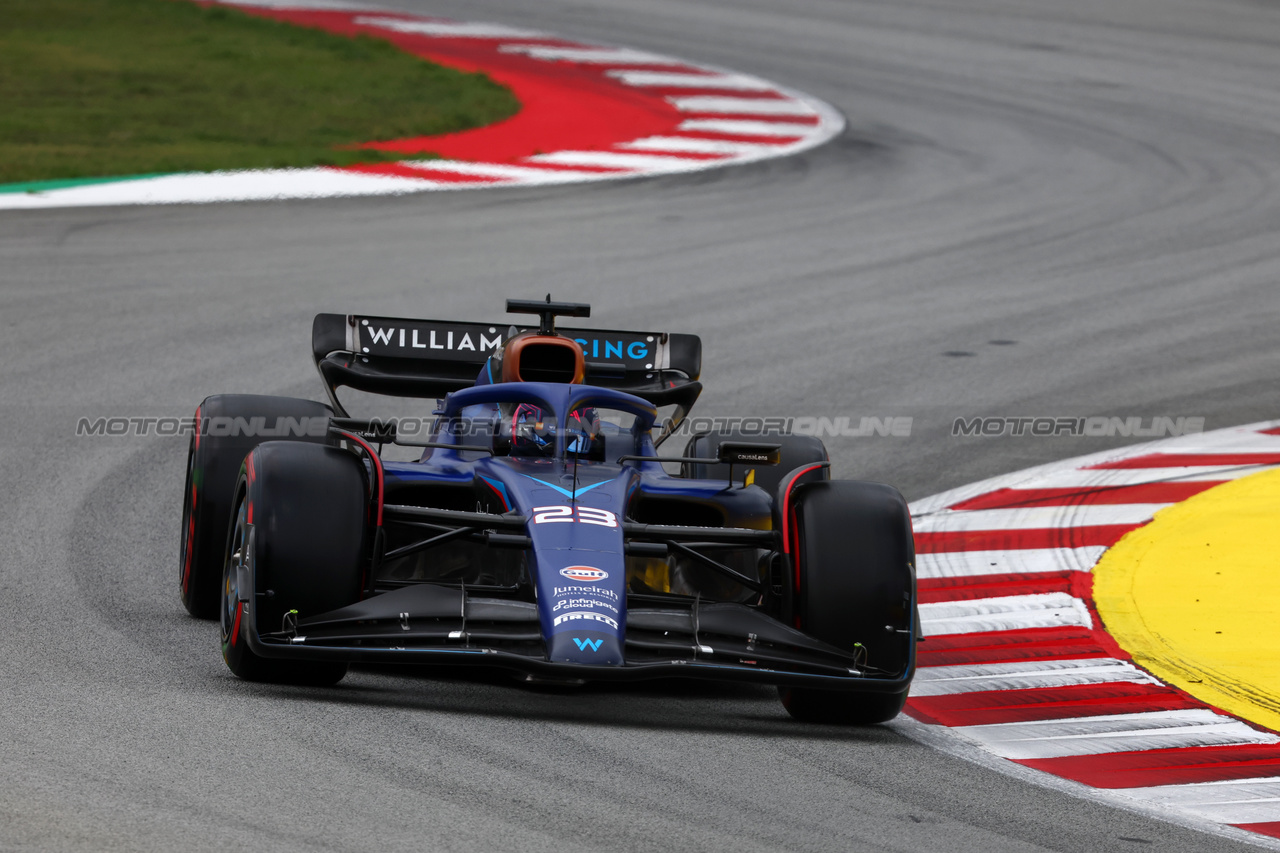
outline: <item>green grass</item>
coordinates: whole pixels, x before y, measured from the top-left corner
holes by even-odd
[[[513,94],[484,76],[446,69],[406,54],[384,41],[361,36],[353,39],[254,17],[232,9],[200,7],[184,0],[0,0],[0,184],[183,171],[337,165],[404,158],[350,147],[363,142],[452,132],[488,124],[511,115],[519,108]]]

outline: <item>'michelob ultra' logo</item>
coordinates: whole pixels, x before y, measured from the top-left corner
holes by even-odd
[[[560,570],[560,574],[569,579],[580,582],[588,583],[592,583],[608,578],[608,572],[591,567],[583,566],[571,566]]]

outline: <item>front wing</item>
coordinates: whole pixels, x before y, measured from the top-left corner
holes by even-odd
[[[670,596],[629,596],[625,639],[626,663],[617,667],[547,661],[534,603],[468,594],[466,590],[422,582],[369,598],[348,607],[292,622],[287,616],[281,631],[260,633],[255,619],[249,619],[248,642],[253,652],[263,658],[377,663],[436,664],[506,669],[541,678],[568,681],[627,681],[676,677],[746,682],[872,693],[898,693],[908,688],[914,669],[914,642],[909,644],[909,662],[903,673],[881,673],[856,656],[807,635],[747,605]]]

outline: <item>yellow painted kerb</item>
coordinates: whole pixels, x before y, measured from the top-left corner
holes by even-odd
[[[1106,553],[1094,570],[1094,600],[1106,629],[1135,660],[1158,677],[1223,710],[1268,728],[1280,730],[1280,472],[1279,468],[1223,484],[1157,513],[1151,523],[1128,534]]]

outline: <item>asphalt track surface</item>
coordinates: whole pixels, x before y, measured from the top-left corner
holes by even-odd
[[[0,732],[0,849],[597,850],[1224,851],[1232,842],[1034,785],[929,749],[891,726],[851,731],[792,723],[767,689],[688,685],[558,692],[420,673],[356,672],[334,690],[296,690],[238,683],[220,662],[213,626],[184,616],[175,587],[185,441],[73,437],[79,416],[186,414],[205,394],[232,391],[315,395],[320,389],[307,355],[310,318],[317,310],[499,320],[502,298],[545,294],[593,302],[597,325],[699,332],[705,340],[705,413],[913,416],[912,436],[831,439],[837,474],[893,481],[912,499],[985,477],[1126,442],[1122,439],[951,438],[952,419],[977,415],[1206,416],[1206,429],[1275,417],[1280,266],[1280,6],[1236,0],[953,0],[949,2],[610,2],[517,4],[508,0],[401,3],[408,11],[527,24],[590,40],[620,42],[758,74],[825,99],[847,114],[851,128],[835,143],[797,158],[695,175],[590,186],[428,194],[403,198],[0,214],[0,317],[7,346],[0,382]]]

